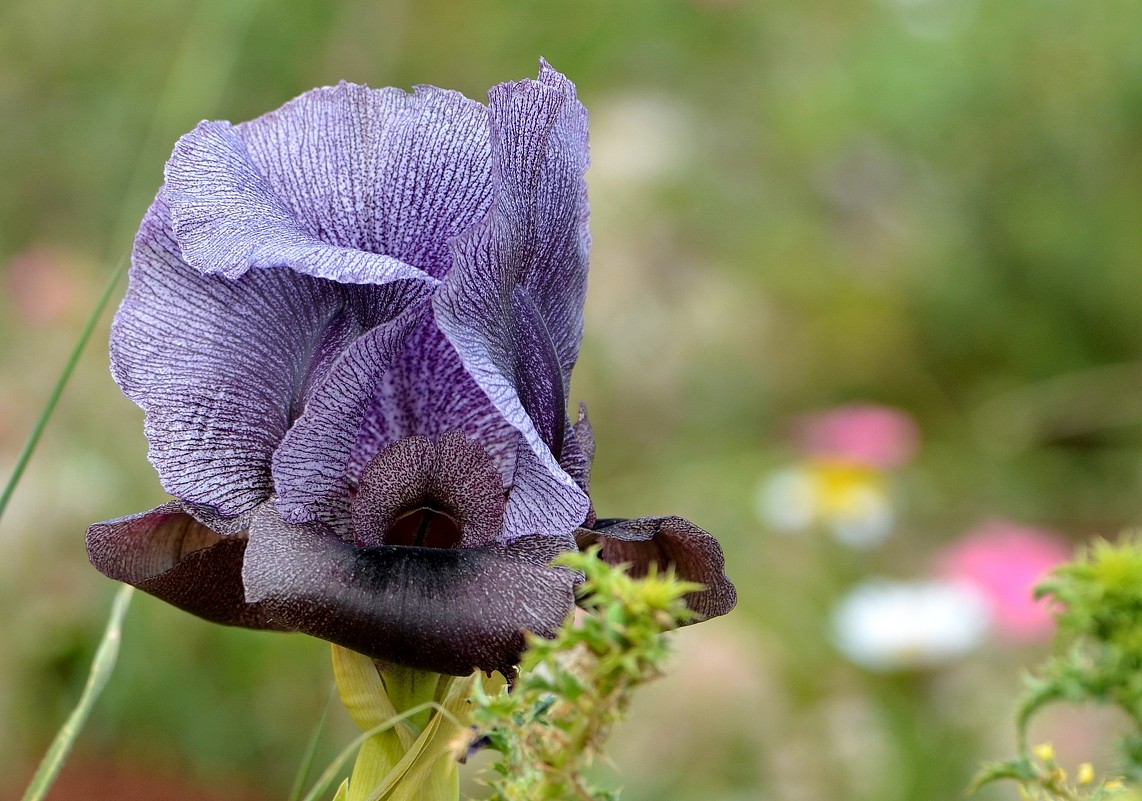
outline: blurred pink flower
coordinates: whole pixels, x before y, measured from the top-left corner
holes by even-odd
[[[86,304],[87,287],[83,279],[85,267],[80,257],[60,248],[45,245],[33,247],[12,256],[3,272],[4,288],[15,311],[25,323],[45,327],[58,323],[66,316]]]
[[[1033,599],[1032,589],[1051,570],[1071,558],[1071,549],[1061,535],[1056,532],[1004,520],[990,520],[979,525],[959,540],[946,547],[936,558],[937,571],[945,578],[972,585],[985,597],[992,608],[993,627],[996,632],[1013,640],[1027,642],[1046,637],[1053,631],[1053,623],[1047,603]]]
[[[796,423],[797,442],[801,450],[812,457],[824,459],[836,459],[881,469],[898,468],[910,461],[918,448],[919,434],[914,420],[904,411],[885,406],[866,404],[854,404],[803,416]]]

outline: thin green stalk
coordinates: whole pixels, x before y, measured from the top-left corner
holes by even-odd
[[[330,690],[320,718],[312,734],[295,778],[289,797],[289,801],[299,801],[316,753],[320,737],[323,731],[333,699],[337,691],[335,684]]]
[[[78,339],[22,450],[0,497],[0,518],[2,518],[9,501],[29,462],[68,382],[71,377],[83,351],[101,317],[126,269],[127,259],[122,258],[101,294]]]
[[[384,722],[363,732],[345,747],[329,765],[302,801],[316,801],[333,780],[338,772],[348,760],[367,740],[376,735],[392,729],[397,725],[426,711],[435,710],[461,728],[464,724],[456,719],[454,715],[441,704],[434,701],[429,701],[406,710]]]
[[[213,108],[224,87],[260,0],[204,0],[198,5],[179,54],[169,71],[129,181],[119,219],[110,240],[114,249],[129,235],[152,180],[147,175],[148,156],[167,140],[177,120],[177,111],[191,98],[196,109]],[[24,796],[23,801],[40,801],[48,792],[98,698],[110,678],[119,650],[122,622],[134,589],[124,584],[117,593],[105,633],[96,653],[84,692],[45,755]],[[1,518],[83,353],[127,266],[128,259],[122,256],[90,315],[21,452],[0,497]],[[217,30],[218,24],[227,24],[226,31]]]
[[[122,585],[115,597],[107,627],[95,655],[87,681],[79,702],[58,732],[52,744],[42,760],[21,801],[41,801],[53,783],[96,701],[109,680],[119,652],[122,625],[134,588],[129,585]]]

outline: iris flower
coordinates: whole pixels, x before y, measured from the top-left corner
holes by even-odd
[[[565,402],[582,335],[588,257],[587,116],[570,81],[544,63],[537,79],[495,86],[486,106],[451,91],[421,86],[412,93],[347,84],[313,90],[251,123],[203,122],[178,142],[134,243],[129,288],[111,328],[112,374],[126,395],[144,410],[150,459],[172,501],[140,514],[96,524],[88,530],[88,554],[97,569],[211,621],[254,628],[304,632],[388,663],[454,675],[512,667],[524,647],[524,631],[549,636],[572,609],[576,576],[549,563],[560,552],[598,543],[604,559],[627,563],[636,574],[657,563],[707,587],[688,598],[701,618],[726,613],[736,601],[718,544],[709,534],[679,517],[597,520],[588,493],[594,441],[584,408],[572,423]]]

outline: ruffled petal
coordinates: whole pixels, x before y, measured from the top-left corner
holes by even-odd
[[[191,504],[208,507],[222,517],[243,516],[271,494],[270,458],[314,390],[351,342],[378,322],[390,318],[426,292],[423,282],[398,282],[379,287],[345,286],[283,270],[258,270],[233,281],[201,274],[183,262],[170,228],[167,200],[161,192],[146,215],[135,242],[129,288],[111,329],[112,372],[124,393],[145,410],[149,455],[167,492]]]
[[[199,269],[235,277],[252,268],[284,265],[308,274],[353,283],[381,283],[393,279],[443,277],[452,262],[446,243],[486,216],[491,204],[490,157],[486,108],[460,94],[431,87],[418,87],[415,94],[343,83],[310,91],[263,117],[235,126],[221,122],[203,123],[179,142],[165,170],[178,238],[188,262]]]
[[[586,115],[569,81],[544,63],[538,80],[499,85],[489,93],[492,140],[492,179],[496,193],[494,206],[485,220],[453,243],[454,267],[432,299],[437,322],[459,354],[464,365],[507,421],[519,430],[532,455],[519,461],[506,524],[518,533],[553,532],[583,522],[589,505],[584,494],[559,466],[566,420],[565,399],[569,378],[581,341],[587,265],[586,197],[583,176],[587,162]],[[553,489],[555,504],[544,512],[546,524],[530,513]]]
[[[175,606],[212,622],[258,629],[282,629],[267,614],[263,605],[246,603],[241,578],[242,564],[246,546],[246,539],[222,537],[189,515],[178,501],[172,501],[146,512],[93,525],[87,531],[87,551],[92,564],[110,578],[130,584]]]
[[[510,671],[525,647],[524,631],[550,637],[572,609],[574,574],[548,564],[559,552],[575,547],[568,539],[527,538],[508,545],[473,549],[446,549],[388,546],[357,548],[336,537],[319,524],[289,525],[268,504],[253,517],[243,573],[247,599],[267,605],[279,623],[385,662],[452,675],[467,675],[476,669]]]
[[[597,543],[602,545],[600,557],[610,564],[628,563],[630,575],[644,577],[653,563],[660,571],[672,566],[679,578],[703,584],[707,589],[686,596],[688,607],[704,619],[728,613],[736,604],[736,590],[724,573],[724,557],[719,543],[709,534],[683,518],[671,516],[625,520],[599,520],[593,529],[580,529],[577,533],[578,546],[584,549]]]

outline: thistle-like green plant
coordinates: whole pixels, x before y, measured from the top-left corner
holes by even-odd
[[[624,570],[605,564],[594,550],[561,556],[558,563],[581,572],[585,578],[579,588],[581,614],[561,628],[554,640],[533,637],[521,664],[518,678],[512,690],[491,694],[478,685],[473,697],[476,738],[459,744],[466,751],[473,743],[496,750],[500,755],[487,775],[493,801],[539,801],[568,799],[614,801],[619,791],[594,787],[585,772],[601,754],[612,727],[626,715],[634,689],[660,676],[670,648],[663,635],[691,618],[683,597],[701,587],[654,571],[642,579],[631,578]]]
[[[1036,589],[1036,596],[1050,598],[1057,611],[1056,653],[1024,679],[1024,688],[1015,710],[1019,755],[984,767],[973,782],[973,788],[1004,778],[1019,781],[1024,797],[1043,801],[1093,799],[1142,799],[1142,649],[1142,530],[1125,533],[1116,544],[1101,540],[1083,551],[1071,562],[1057,569]],[[1057,762],[1049,744],[1029,745],[1027,732],[1032,718],[1047,705],[1059,702],[1108,705],[1122,710],[1131,722],[1130,729],[1121,736],[1116,746],[1117,774],[1098,781],[1089,765],[1080,765],[1073,780]]]

